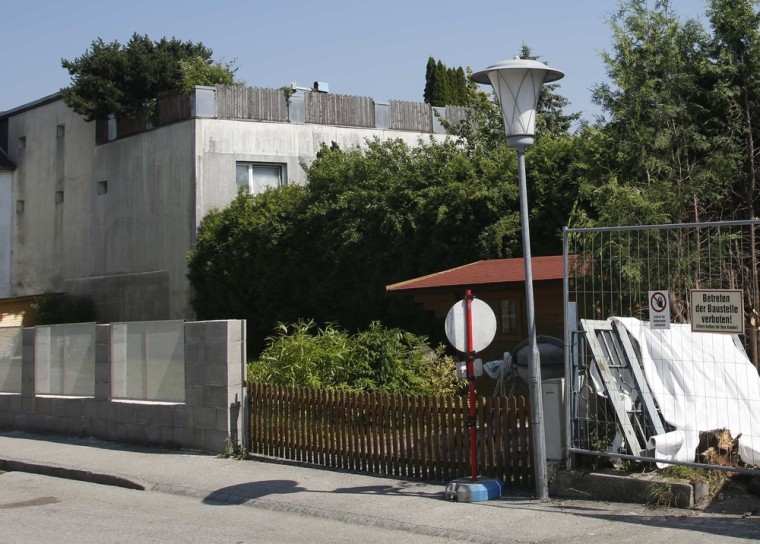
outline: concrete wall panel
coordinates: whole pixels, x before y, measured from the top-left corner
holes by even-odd
[[[113,372],[112,365],[114,349],[126,342],[124,324],[98,325],[90,335],[96,343],[95,372],[82,372],[95,388],[96,396],[39,395],[34,391],[35,373],[50,380],[49,351],[52,340],[51,327],[27,328],[22,331],[23,352],[22,373],[24,384],[31,383],[32,387],[23,386],[21,394],[0,394],[0,426],[40,432],[87,434],[115,441],[142,442],[219,452],[225,448],[228,435],[243,438],[243,416],[239,418],[235,429],[230,429],[229,418],[230,404],[244,395],[243,382],[228,379],[229,375],[242,376],[246,364],[241,340],[229,342],[230,338],[240,338],[243,327],[242,321],[213,321],[215,322],[182,324],[185,339],[192,339],[184,348],[195,347],[195,353],[204,353],[203,360],[190,363],[184,377],[185,403],[114,400],[110,388]],[[176,327],[176,323],[153,325],[159,335],[169,328]],[[172,350],[177,338],[175,333],[167,344]],[[218,353],[209,350],[207,346],[213,346]],[[230,352],[229,345],[237,347]]]

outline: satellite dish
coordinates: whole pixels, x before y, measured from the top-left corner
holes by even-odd
[[[492,341],[496,332],[496,317],[490,306],[480,299],[472,299],[471,304],[472,328],[473,337],[472,342],[472,349],[476,352],[483,351]],[[455,304],[449,311],[445,323],[445,332],[450,343],[459,351],[465,353],[467,352],[467,333],[466,300],[463,299]]]

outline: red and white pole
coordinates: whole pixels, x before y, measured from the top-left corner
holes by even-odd
[[[476,400],[474,366],[474,359],[475,353],[474,349],[473,336],[472,302],[473,298],[472,291],[468,289],[465,295],[466,321],[467,341],[466,340],[467,356],[468,401],[469,409],[468,425],[470,436],[470,450],[471,476],[473,483],[478,480],[477,442],[476,429]]]

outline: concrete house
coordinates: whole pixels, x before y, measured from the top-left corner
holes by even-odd
[[[322,144],[336,143],[342,147],[361,145],[368,139],[401,139],[414,146],[421,138],[446,137],[430,105],[405,102],[376,103],[370,98],[308,92],[288,96],[282,90],[238,87],[197,87],[192,96],[176,95],[159,98],[157,126],[133,120],[87,122],[65,105],[59,93],[0,113],[0,315],[18,311],[19,302],[46,291],[91,295],[99,321],[193,319],[186,269],[186,254],[193,246],[198,225],[209,210],[227,205],[243,186],[256,193],[272,186],[307,182],[301,163],[311,163]],[[450,120],[462,115],[461,108],[436,108]]]

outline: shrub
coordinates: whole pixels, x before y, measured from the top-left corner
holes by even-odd
[[[457,389],[454,361],[443,355],[443,347],[433,350],[427,343],[426,338],[398,329],[387,329],[378,322],[371,323],[368,329],[352,335],[332,324],[318,330],[313,321],[300,321],[291,325],[279,324],[275,335],[267,339],[267,344],[259,359],[250,364],[248,378],[253,382],[359,391],[374,391],[388,393],[425,394],[451,394]]]
[[[46,293],[35,297],[31,307],[35,313],[35,324],[40,325],[46,325],[68,323],[78,323],[95,321],[94,305],[90,297],[83,295],[79,296],[62,293]]]

